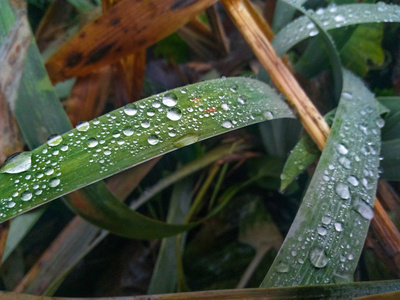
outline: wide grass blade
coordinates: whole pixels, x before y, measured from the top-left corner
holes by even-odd
[[[375,98],[366,88],[360,80],[349,72],[344,71],[344,89],[329,138],[311,182],[294,221],[282,247],[261,286],[313,285],[318,283],[347,282],[351,281],[363,246],[369,224],[374,214],[373,208],[378,174],[380,139],[380,129],[377,123],[379,115],[377,104]],[[365,126],[367,131],[360,130],[360,125]]]
[[[388,5],[382,2],[375,4],[352,4],[336,6],[330,6],[326,8],[320,8],[315,11],[310,11],[309,15],[322,25],[323,30],[327,30],[334,29],[357,24],[384,22],[400,22],[400,6],[394,5]],[[282,55],[294,46],[307,38],[318,35],[318,32],[314,26],[310,25],[311,24],[307,17],[300,17],[283,28],[275,37],[272,43],[275,49],[279,55]]]
[[[268,288],[244,289],[226,290],[206,291],[172,294],[135,296],[125,297],[108,297],[109,300],[141,300],[164,300],[203,299],[295,299],[299,298],[304,299],[347,299],[351,298],[384,293],[394,292],[400,289],[400,280],[389,280],[387,281],[380,281],[362,282],[346,284],[318,285],[312,286],[290,287]],[[0,296],[2,300],[13,300],[17,299],[32,300],[51,300],[56,298],[4,292],[0,292]],[[65,300],[105,300],[105,298],[83,298],[61,298]]]
[[[231,78],[205,82],[174,90],[148,98],[114,111],[90,122],[84,122],[65,134],[52,136],[46,144],[32,151],[9,160],[0,171],[0,183],[2,222],[19,214],[70,192],[119,172],[151,158],[209,137],[238,128],[273,118],[293,116],[290,109],[278,95],[266,85],[258,81],[244,78]],[[91,188],[90,194],[98,189]]]

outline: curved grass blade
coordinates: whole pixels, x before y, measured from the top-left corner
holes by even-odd
[[[334,29],[351,25],[367,23],[388,22],[400,22],[400,6],[394,5],[388,5],[380,1],[378,4],[353,4],[337,6],[330,6],[326,8],[320,8],[316,11],[312,11],[308,14],[319,23],[324,30]],[[307,17],[300,17],[283,28],[275,37],[272,43],[279,56],[285,53],[295,45],[308,38],[318,35],[318,32],[314,26],[310,25],[310,22]]]
[[[318,285],[312,286],[289,287],[269,288],[236,289],[228,290],[202,291],[197,292],[155,295],[149,295],[129,297],[129,299],[136,300],[176,300],[191,299],[195,300],[214,299],[216,300],[221,299],[294,299],[298,298],[305,299],[346,299],[383,293],[394,292],[400,289],[400,280],[388,280],[386,281],[381,281],[361,282],[346,284]],[[0,296],[2,300],[13,300],[17,299],[32,300],[52,300],[56,298],[51,297],[37,296],[25,294],[21,294],[10,292],[0,292]],[[98,298],[94,297],[88,298],[83,298],[61,298],[65,300],[103,300],[106,298]],[[128,297],[108,297],[109,300],[126,300]]]
[[[261,286],[311,285],[321,282],[328,283],[351,282],[364,242],[370,221],[374,214],[373,208],[378,174],[380,139],[380,127],[376,124],[379,116],[377,104],[375,98],[366,88],[360,80],[346,70],[344,80],[345,85],[330,135],[306,194],[284,243]],[[365,126],[369,131],[360,130],[359,125]]]
[[[148,98],[114,111],[90,122],[84,122],[65,134],[52,136],[47,143],[30,152],[23,161],[7,170],[6,163],[0,170],[1,222],[63,195],[145,161],[151,158],[209,137],[276,117],[293,117],[292,112],[280,97],[268,86],[258,81],[244,78],[230,78],[205,82],[181,88]]]

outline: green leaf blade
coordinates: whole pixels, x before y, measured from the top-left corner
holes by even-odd
[[[185,145],[238,128],[273,118],[293,116],[292,112],[280,97],[268,86],[255,80],[242,78],[229,78],[196,84],[151,97],[104,115],[93,121],[84,123],[65,134],[54,137],[50,141],[31,152],[32,166],[29,170],[16,174],[0,174],[0,187],[2,211],[1,222],[21,213],[68,193],[152,158]]]
[[[376,125],[379,115],[377,104],[374,97],[357,77],[346,71],[344,81],[344,90],[328,141],[309,187],[290,230],[282,247],[261,286],[269,286],[308,285],[320,283],[345,282],[351,281],[362,249],[369,224],[373,216],[373,207],[378,174],[380,139],[380,128]],[[360,130],[360,125],[365,126],[367,131]]]

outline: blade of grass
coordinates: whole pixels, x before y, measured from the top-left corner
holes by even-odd
[[[269,288],[244,289],[205,291],[187,293],[169,294],[149,296],[150,295],[128,297],[129,299],[136,300],[153,300],[157,299],[162,300],[175,299],[173,300],[194,299],[276,299],[301,298],[305,299],[328,298],[345,299],[388,292],[394,292],[400,289],[400,280],[390,280],[388,281],[381,281],[361,282],[346,284],[340,284],[322,285],[295,287]],[[54,300],[54,298],[6,292],[0,292],[1,298],[5,300],[13,300],[17,299],[32,300]],[[100,300],[105,298],[79,298],[79,300]],[[124,300],[127,297],[112,297],[107,299]],[[64,300],[78,300],[78,298],[61,298]]]
[[[334,29],[352,25],[359,24],[382,22],[400,22],[400,6],[394,5],[388,5],[382,2],[378,4],[367,4],[361,3],[327,7],[326,9],[321,8],[316,11],[310,10],[309,16],[310,16],[318,22],[324,30]],[[295,45],[308,38],[318,34],[313,26],[309,26],[309,22],[308,18],[304,16],[299,18],[285,26],[275,37],[272,44],[280,57]]]
[[[4,202],[2,220],[6,220],[19,214],[79,188],[104,178],[161,154],[215,135],[248,125],[275,117],[291,117],[291,112],[281,99],[266,85],[258,81],[242,78],[230,78],[226,79],[210,81],[192,85],[142,100],[137,105],[131,104],[124,108],[116,110],[93,121],[82,124],[72,131],[54,137],[46,144],[23,155],[22,159],[28,159],[25,163],[32,162],[26,169],[24,161],[20,170],[21,158],[14,159],[2,168],[0,175],[0,189]],[[119,213],[131,216],[135,213],[123,209],[122,204],[108,199],[104,200]],[[104,207],[105,203],[95,203],[81,208],[81,213],[92,219],[98,219],[98,215],[87,215],[96,204]],[[101,190],[107,193],[104,187],[88,187],[89,195]],[[112,229],[116,220],[108,219]],[[242,116],[239,120],[236,113],[240,109]],[[10,179],[19,180],[16,184],[10,184]],[[32,180],[26,178],[27,173],[32,175]],[[14,170],[20,173],[10,174]],[[107,215],[107,210],[100,214]],[[12,201],[16,206],[8,204]],[[153,106],[160,108],[156,111]]]
[[[46,67],[53,82],[58,82],[71,77],[82,76],[111,63],[115,62],[133,52],[151,45],[175,31],[215,2],[216,0],[187,1],[161,0],[149,2],[124,0],[119,2],[108,11],[88,25],[83,29],[46,62]],[[129,38],[125,37],[129,34]]]
[[[177,280],[176,253],[176,238],[172,237],[173,238],[167,238],[162,241],[156,264],[154,269],[149,288],[147,293],[150,294],[173,293],[176,289]],[[171,198],[167,221],[173,223],[182,223],[190,207],[193,179],[192,177],[187,177],[175,184]]]
[[[378,107],[374,97],[357,77],[346,70],[344,80],[344,91],[336,114],[331,133],[311,182],[294,221],[277,256],[261,286],[313,285],[321,281],[327,283],[352,281],[352,277],[360,256],[370,222],[374,214],[373,207],[378,174],[380,139],[380,129],[376,123],[379,117]],[[368,129],[368,134],[359,129],[360,119]]]

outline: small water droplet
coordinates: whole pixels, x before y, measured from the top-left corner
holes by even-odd
[[[371,184],[369,179],[367,178],[363,178],[361,181],[363,186],[368,190],[370,190],[372,188],[372,184]]]
[[[352,93],[348,92],[343,92],[342,95],[343,98],[347,100],[349,100],[353,98],[353,97]]]
[[[345,17],[344,19],[343,15],[336,15],[334,18],[335,21],[337,22],[341,22],[345,21]]]
[[[49,136],[47,143],[50,146],[56,146],[60,144],[63,140],[62,136],[61,136],[57,134],[52,134],[54,135]]]
[[[228,111],[229,109],[229,108],[228,104],[224,103],[220,105],[222,106],[221,107],[224,111]]]
[[[88,122],[84,121],[80,121],[76,126],[76,129],[79,131],[83,132],[87,131],[90,127],[90,124]]]
[[[309,258],[313,266],[314,266],[317,268],[322,268],[326,266],[329,260],[323,248],[318,246],[316,246],[311,249],[309,254]]]
[[[111,151],[107,149],[107,150],[104,151],[104,154],[108,156],[109,155],[111,155]]]
[[[146,120],[143,120],[140,125],[144,128],[149,128],[151,125],[150,121]]]
[[[69,147],[67,146],[69,145],[63,145],[65,144],[61,145],[60,149],[62,150],[60,151],[65,151],[63,152],[67,151]]]
[[[338,144],[336,148],[339,154],[345,155],[349,152],[348,151],[347,147],[342,144]]]
[[[180,109],[176,108],[172,108],[168,110],[167,115],[168,119],[173,120],[171,121],[176,121],[180,119],[181,119],[182,115],[182,113]]]
[[[334,226],[336,231],[341,232],[343,231],[343,228],[342,223],[338,222],[335,222]]]
[[[148,138],[148,143],[151,145],[156,145],[160,141],[157,135],[150,135]]]
[[[331,217],[329,216],[323,216],[321,220],[322,223],[326,225],[330,224],[331,220]]]
[[[116,138],[120,137],[120,133],[118,129],[117,129],[113,131],[112,134],[113,137]]]
[[[266,120],[272,120],[274,117],[272,113],[273,112],[267,111],[263,114],[263,115]]]
[[[60,179],[59,179],[55,177],[53,179],[52,177],[49,181],[49,186],[52,187],[57,187],[60,183]]]
[[[348,177],[348,181],[351,185],[355,186],[358,186],[359,184],[359,182],[355,176],[350,176]]]
[[[174,146],[180,148],[194,143],[198,141],[199,140],[199,136],[195,134],[191,133],[190,133],[181,137],[177,140],[173,142]]]
[[[382,118],[378,118],[376,122],[376,124],[379,128],[383,128],[385,124],[385,122]]]
[[[324,236],[327,234],[327,229],[325,227],[319,226],[321,227],[318,227],[317,231],[319,235]]]
[[[162,103],[167,106],[170,107],[176,106],[178,98],[174,93],[169,92],[165,94],[164,94],[162,98]]]
[[[150,117],[154,116],[156,111],[152,108],[149,108],[146,113],[148,117],[149,115]]]
[[[233,127],[233,125],[231,121],[230,120],[226,120],[222,122],[221,126],[228,129]]]
[[[21,200],[24,201],[30,201],[28,200],[32,199],[32,193],[30,191],[26,191],[22,193],[21,196]]]
[[[349,188],[346,184],[340,183],[338,183],[335,188],[335,190],[337,194],[341,199],[346,200],[350,198],[350,193]]]
[[[134,132],[133,128],[131,127],[127,127],[123,130],[123,134],[126,136],[131,136]]]
[[[374,211],[372,207],[367,203],[364,201],[360,199],[357,199],[354,204],[353,207],[353,209],[357,212],[365,219],[370,220],[372,219],[374,215]]]
[[[243,97],[238,97],[238,99],[237,100],[239,104],[244,105],[246,104],[247,100],[246,98],[242,96]]]
[[[11,208],[15,207],[16,203],[12,201],[10,201],[7,206],[9,207],[7,208]]]
[[[314,29],[309,32],[309,36],[313,37],[314,36],[315,36],[320,32],[316,29]]]
[[[351,162],[348,158],[344,157],[340,157],[339,160],[339,162],[344,168],[349,169],[351,168]]]
[[[31,168],[32,158],[31,160],[32,154],[31,152],[20,152],[22,153],[17,153],[10,156],[6,159],[2,166],[0,170],[0,173],[16,174],[19,173],[29,170]]]
[[[289,270],[289,265],[283,262],[280,262],[276,265],[275,270],[279,273],[287,273]]]
[[[160,108],[161,107],[161,103],[157,101],[155,101],[152,103],[152,107],[156,108]]]
[[[124,113],[129,116],[133,116],[136,115],[137,111],[138,111],[137,108],[136,104],[131,103],[127,105],[124,108]]]
[[[87,142],[87,144],[89,148],[93,148],[97,146],[98,144],[98,143],[97,139],[93,138],[89,138]]]
[[[53,174],[54,173],[54,169],[50,168],[47,168],[44,172],[47,176],[48,174],[48,176]]]

